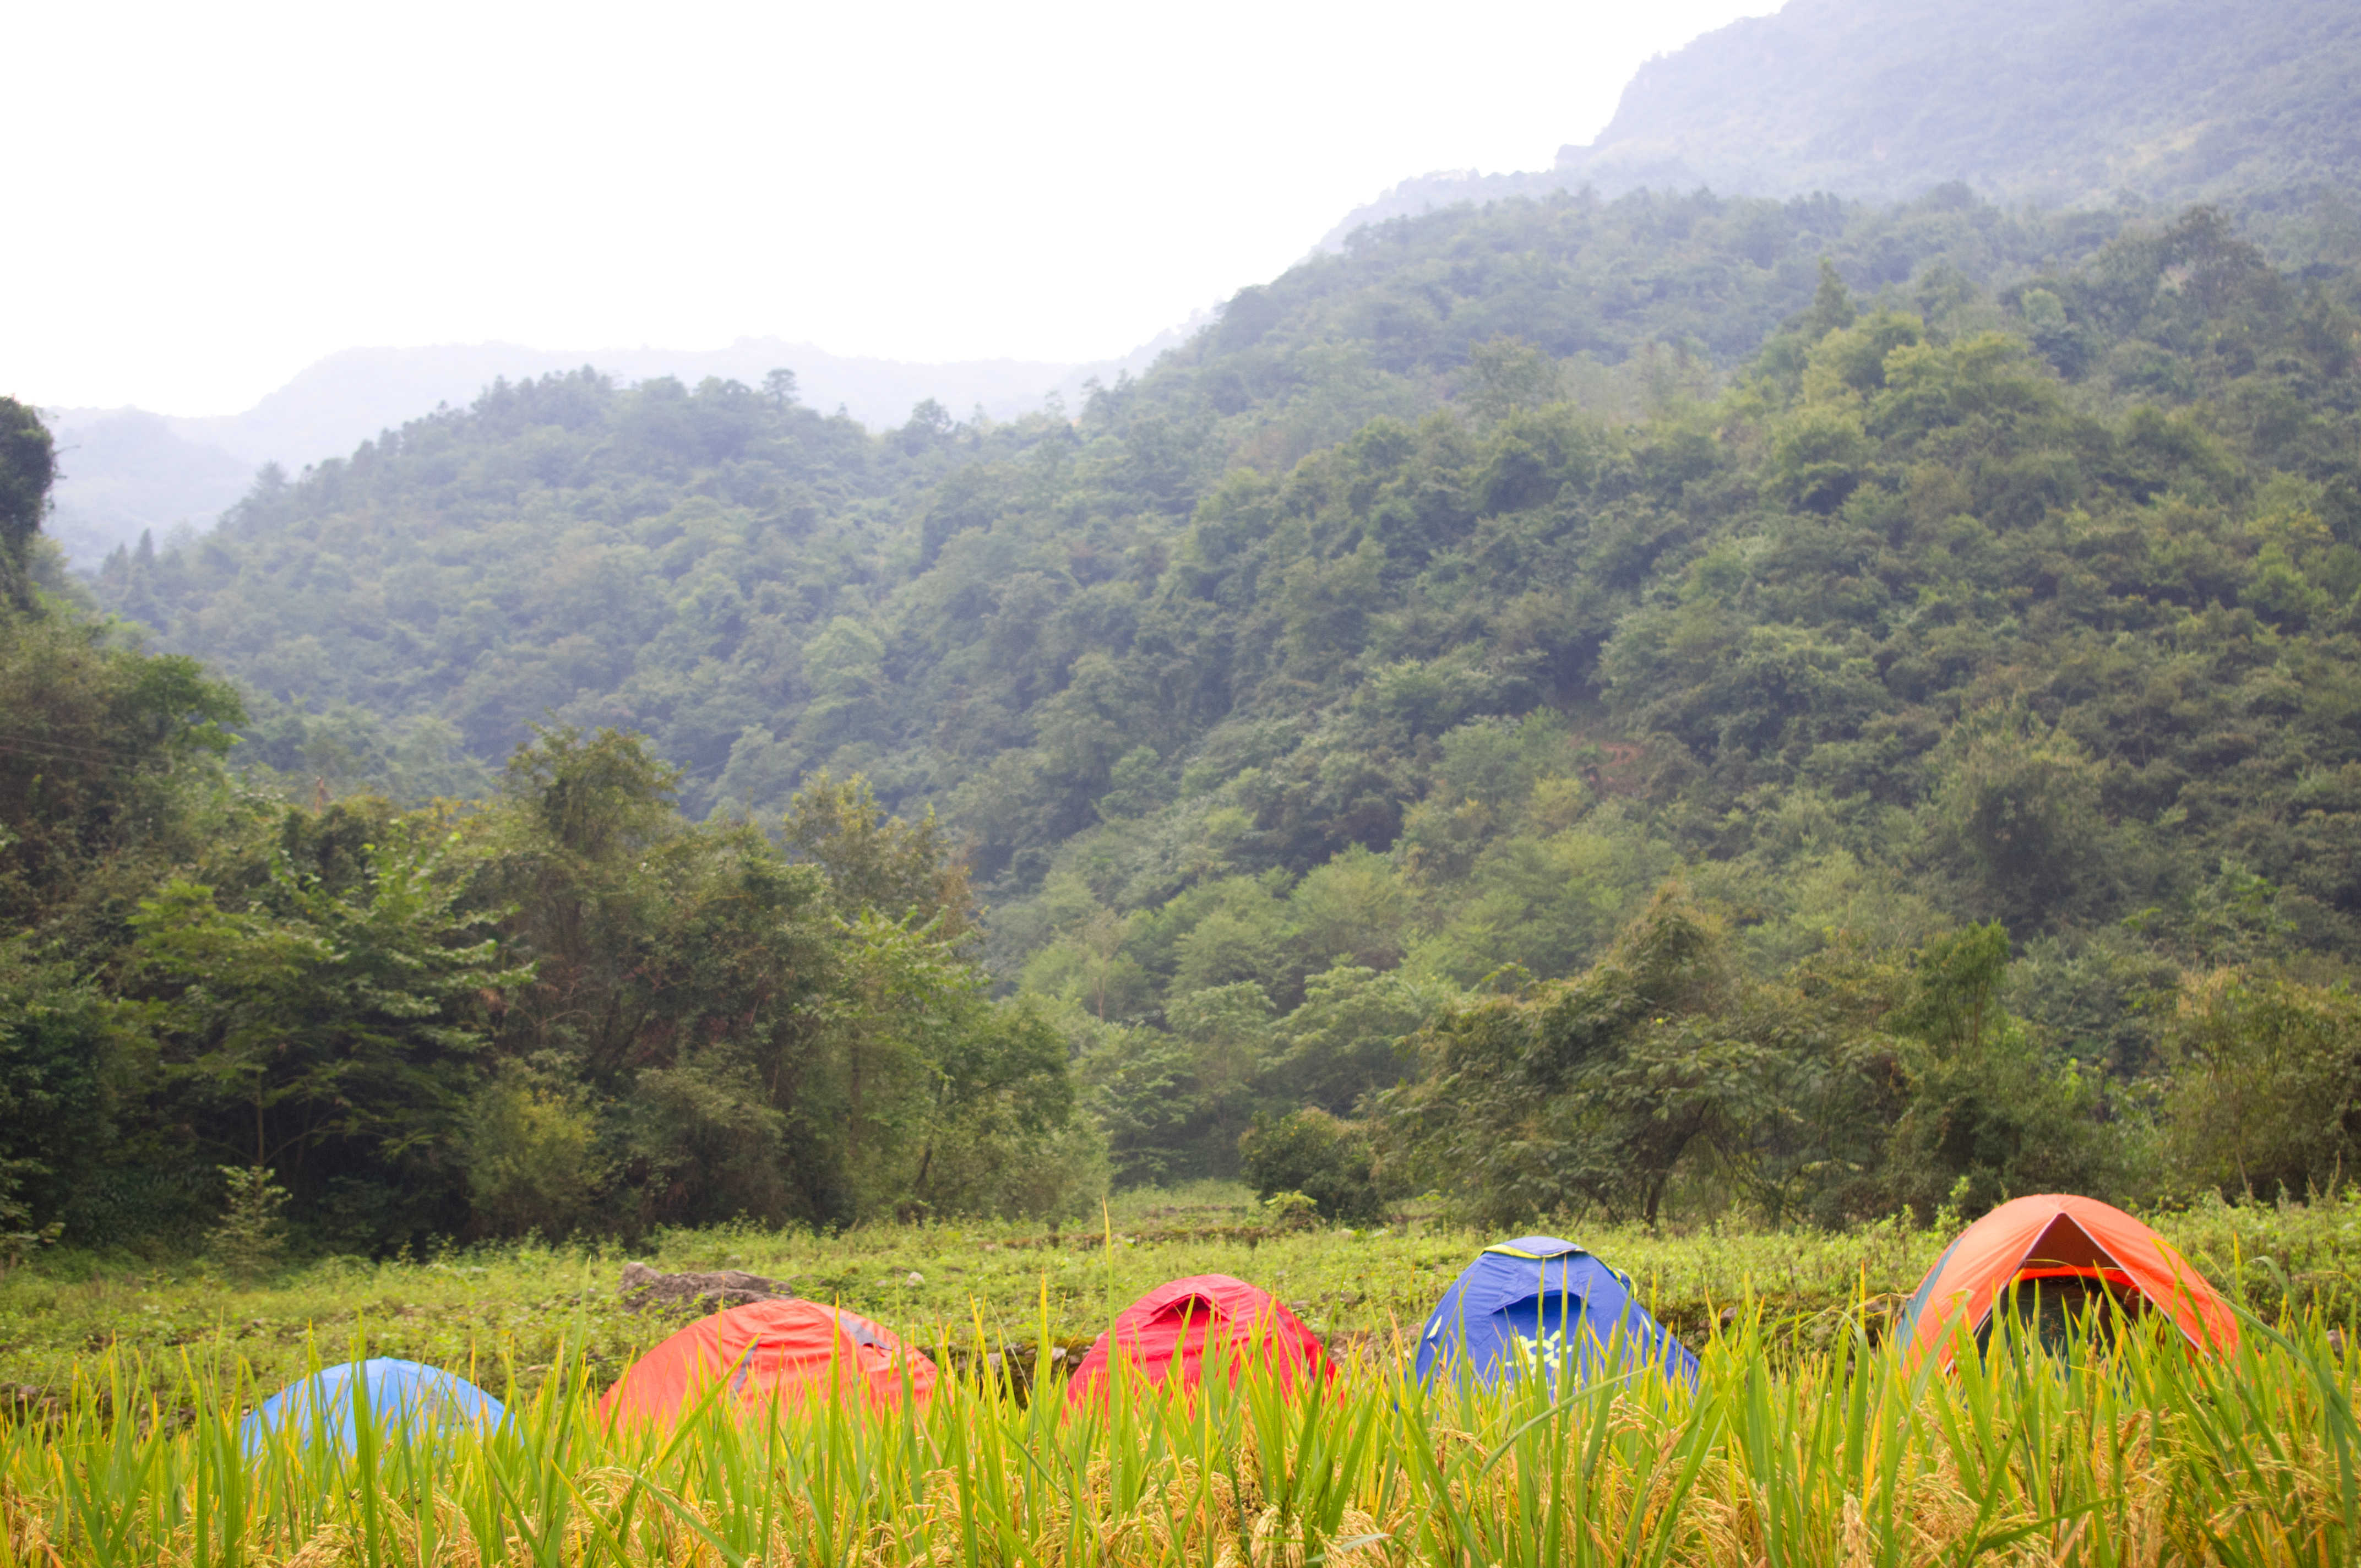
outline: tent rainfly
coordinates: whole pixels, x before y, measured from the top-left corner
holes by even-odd
[[[1569,1362],[1576,1380],[1654,1365],[1666,1376],[1694,1384],[1699,1368],[1695,1355],[1639,1304],[1631,1279],[1570,1242],[1549,1236],[1525,1236],[1487,1246],[1460,1275],[1425,1321],[1418,1349],[1417,1370],[1422,1380],[1435,1381],[1455,1369],[1488,1386],[1538,1369],[1554,1383]]]
[[[1176,1279],[1150,1292],[1126,1309],[1086,1354],[1067,1386],[1069,1408],[1078,1408],[1094,1396],[1103,1398],[1117,1356],[1151,1384],[1161,1385],[1176,1377],[1183,1388],[1193,1391],[1202,1384],[1207,1357],[1228,1362],[1234,1381],[1247,1362],[1260,1362],[1290,1387],[1299,1379],[1333,1379],[1335,1371],[1318,1338],[1287,1307],[1261,1289],[1227,1276],[1208,1275]]]
[[[356,1415],[362,1409],[378,1429],[407,1428],[428,1421],[444,1430],[465,1425],[490,1429],[506,1420],[503,1406],[470,1381],[441,1369],[401,1358],[374,1358],[326,1367],[280,1391],[248,1414],[241,1425],[241,1446],[251,1456],[291,1432],[302,1448],[326,1442],[350,1453],[357,1443]]]
[[[853,1313],[803,1299],[769,1299],[716,1312],[686,1327],[643,1354],[601,1398],[601,1413],[610,1420],[672,1420],[708,1396],[717,1381],[727,1380],[727,1398],[741,1407],[801,1406],[813,1402],[861,1400],[872,1408],[895,1408],[906,1393],[921,1407],[932,1398],[939,1377],[931,1359],[906,1347],[884,1327]]]
[[[1910,1299],[1900,1327],[1905,1359],[1914,1365],[1931,1354],[1949,1365],[1956,1326],[1980,1337],[1988,1333],[1995,1308],[2006,1295],[2047,1343],[2057,1343],[2076,1314],[2097,1310],[2109,1321],[2153,1310],[2167,1313],[2194,1350],[2208,1354],[2234,1349],[2239,1335],[2233,1312],[2210,1284],[2151,1228],[2112,1206],[2083,1197],[2054,1194],[2023,1197],[2001,1205],[1966,1228],[1932,1266]]]

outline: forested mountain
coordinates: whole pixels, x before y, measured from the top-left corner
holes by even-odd
[[[685,820],[673,806],[676,777],[636,736],[551,729],[517,751],[484,798],[404,814],[379,797],[289,799],[224,765],[244,716],[238,695],[184,655],[146,653],[39,582],[57,578],[37,529],[54,455],[32,411],[0,398],[0,1247],[14,1258],[63,1232],[82,1245],[191,1245],[220,1209],[225,1177],[260,1224],[287,1199],[311,1246],[371,1251],[445,1236],[623,1230],[741,1216],[828,1225],[937,1210],[1061,1213],[1098,1189],[1102,1139],[1075,1112],[1064,1040],[1036,1003],[991,1003],[973,959],[973,906],[965,874],[934,824],[886,818],[860,784],[815,779],[771,828]]]
[[[456,788],[460,753],[494,766],[542,716],[642,729],[686,771],[688,805],[774,808],[810,767],[864,772],[895,802],[942,795],[1011,747],[1029,751],[1082,652],[1121,653],[1196,505],[1234,466],[1275,475],[1379,415],[1414,419],[1450,401],[1549,395],[1533,373],[1612,419],[1708,389],[1812,296],[1824,251],[1861,289],[2008,279],[2087,253],[2113,229],[2105,218],[2027,224],[1949,192],[1904,210],[1639,195],[1609,204],[1572,197],[1400,225],[1240,294],[1220,322],[1140,380],[1101,389],[1071,422],[1053,411],[1011,422],[958,422],[931,404],[881,440],[797,405],[791,383],[648,383],[629,390],[585,375],[496,387],[472,408],[425,419],[291,482],[266,481],[207,539],[159,555],[127,551],[98,576],[102,599],[273,700],[331,712],[267,719],[256,750],[281,769],[417,792]],[[986,856],[994,868],[1084,823],[1101,779],[1083,778],[1060,811]],[[1472,349],[1510,335],[1547,356],[1537,368]],[[994,617],[1027,637],[1027,669],[983,628]],[[385,732],[335,704],[395,721]]]
[[[1177,328],[1117,361],[1087,366],[1002,360],[946,364],[913,364],[844,356],[774,338],[743,339],[719,350],[616,349],[589,354],[494,344],[352,349],[327,356],[236,415],[169,417],[137,409],[64,409],[47,411],[60,454],[49,532],[77,566],[93,566],[118,543],[130,546],[144,531],[160,538],[177,526],[203,530],[245,492],[258,469],[271,463],[289,470],[349,453],[356,444],[443,405],[465,406],[495,379],[532,379],[590,364],[623,383],[671,376],[693,384],[708,378],[758,381],[773,366],[796,365],[807,400],[822,409],[840,408],[874,429],[895,424],[915,402],[932,398],[950,408],[1006,417],[1037,408],[1052,390],[1077,397],[1084,380],[1148,365],[1180,331]]]
[[[1902,208],[1653,195],[1507,203],[1387,224],[1255,291],[1145,378],[1097,389],[1077,416],[961,423],[931,407],[880,438],[797,406],[790,380],[619,389],[592,373],[508,386],[247,499],[214,539],[108,563],[102,598],[258,690],[244,753],[308,789],[455,790],[514,746],[533,778],[535,721],[646,730],[709,834],[807,832],[778,815],[807,780],[859,773],[906,814],[931,801],[995,903],[983,929],[998,978],[1055,1015],[1118,1179],[1234,1168],[1351,1207],[1394,1183],[1440,1184],[1482,1212],[1741,1201],[1830,1219],[2064,1184],[2130,1194],[2330,1180],[2361,1147],[2350,1043],[2361,824],[2361,391],[2352,274],[2286,275],[2207,210],[2166,223],[2008,214],[1954,187]],[[1311,1108],[1256,1129],[1255,1108]]]
[[[2352,84],[2361,71],[2361,12],[2333,0],[1792,0],[1772,16],[1740,20],[1641,68],[1611,122],[1590,145],[1563,148],[1553,170],[1525,174],[1431,177],[1406,182],[1344,223],[1331,241],[1363,223],[1446,204],[1588,186],[1610,194],[1641,186],[1779,197],[1831,190],[1863,199],[1906,200],[1956,181],[1990,201],[2106,207],[2126,199],[2169,209],[2202,200],[2235,208],[2287,254],[2302,258],[2352,246],[2361,207],[2361,117],[2354,114]]]
[[[1090,1034],[1119,1157],[1150,1164],[1199,1136],[1217,1150],[1253,1104],[1305,1094],[1337,1111],[1414,1064],[1378,1048],[1461,994],[1578,972],[1670,878],[1687,887],[1642,921],[1688,953],[1670,971],[1634,960],[1569,991],[1536,987],[1532,1031],[1501,1030],[1472,1067],[1438,1034],[1416,1099],[1389,1118],[1410,1170],[1502,1193],[1653,1204],[1632,1139],[1666,1138],[1659,1176],[1703,1146],[1778,1194],[1807,1167],[1814,1205],[1935,1201],[1971,1172],[1980,1201],[2020,1182],[2123,1183],[2089,1165],[2039,1163],[2078,1145],[2041,1119],[2083,1095],[2081,1116],[2137,1120],[2091,1086],[2146,1080],[2183,1048],[2169,996],[2179,974],[2272,960],[2322,983],[2345,975],[2354,951],[2355,729],[2356,543],[2355,323],[2348,298],[2285,280],[2202,214],[1989,301],[1939,288],[1862,311],[1834,277],[1719,399],[1672,403],[1622,426],[1499,392],[1485,414],[1378,422],[1277,480],[1238,473],[1200,506],[1127,653],[1076,671],[1049,746],[1106,768],[1102,823],[1047,850],[1044,894],[1001,918],[1030,985],[1111,1025]],[[1020,827],[1071,805],[1005,761],[953,798],[954,818],[1026,862]],[[1851,1084],[1842,1126],[1906,1129],[1914,1147],[1756,1147],[1783,1097]],[[2012,1025],[1962,1023],[2000,980],[1938,938],[1962,921],[2001,922],[2016,940]],[[1864,959],[1924,948],[1984,978],[1911,1001],[1945,971]],[[2342,1046],[2323,1046],[2334,1105],[2350,1104]],[[2276,1179],[2325,1176],[2279,1146]],[[1662,1120],[1693,1093],[1698,1118],[1673,1138]],[[2305,1147],[2343,1148],[2354,1124],[2334,1121]],[[1576,1150],[1586,1175],[1533,1170]],[[1533,1143],[1540,1106],[1569,1125]],[[2070,1057],[2098,1078],[2042,1077]]]
[[[2334,184],[2351,189],[2361,173],[2361,131],[2351,116],[2351,83],[2361,64],[2361,16],[2334,0],[1793,0],[1773,16],[1741,20],[1641,70],[1626,91],[1615,119],[1590,148],[1563,150],[1558,166],[1572,173],[1663,183],[1699,180],[1725,190],[1778,195],[1831,189],[1867,198],[1907,199],[1941,181],[1962,181],[1985,197],[2064,204],[2104,204],[2124,192],[2153,203],[2286,194]]]
[[[1609,134],[1538,193],[1372,223],[1225,308],[1148,369],[1004,419],[923,401],[891,430],[810,408],[793,370],[628,383],[609,366],[505,380],[294,475],[267,468],[212,533],[126,546],[76,581],[44,532],[60,453],[33,411],[0,399],[0,1260],[55,1238],[185,1248],[229,1205],[251,1229],[281,1201],[316,1249],[746,1219],[829,1226],[899,1214],[1083,1212],[1108,1183],[1240,1171],[1285,1208],[1361,1219],[1415,1191],[1499,1224],[1590,1212],[1839,1222],[2070,1188],[2136,1201],[2334,1189],[2361,1159],[2361,236],[2352,231],[2351,15],[2327,5],[1805,0],[1650,68]],[[1598,192],[1672,170],[1781,195]],[[1787,194],[1827,181],[1907,202]]]

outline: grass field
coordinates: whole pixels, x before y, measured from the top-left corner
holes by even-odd
[[[681,1321],[627,1313],[615,1300],[622,1253],[530,1246],[399,1263],[318,1262],[249,1289],[183,1269],[69,1255],[0,1279],[0,1323],[16,1413],[0,1426],[0,1563],[1192,1563],[1230,1568],[1425,1563],[2350,1563],[2361,1544],[2354,1372],[2343,1357],[2361,1286],[2361,1204],[2210,1209],[2158,1225],[2255,1316],[2236,1356],[2211,1364],[2136,1337],[2114,1356],[1997,1353],[1952,1377],[1906,1371],[1878,1336],[1883,1299],[1913,1285],[1944,1238],[1893,1225],[1842,1234],[1587,1231],[1579,1239],[1629,1271],[1705,1357],[1698,1389],[1612,1382],[1562,1395],[1539,1379],[1498,1395],[1428,1394],[1405,1376],[1400,1343],[1481,1238],[1435,1226],[1257,1235],[1241,1193],[1208,1189],[1130,1197],[1086,1234],[984,1225],[883,1230],[831,1238],[732,1231],[669,1235],[634,1255],[670,1267],[744,1267],[870,1313],[938,1352],[1082,1341],[1140,1290],[1179,1273],[1223,1271],[1264,1284],[1360,1351],[1332,1398],[1290,1398],[1254,1378],[1188,1402],[1121,1388],[1111,1409],[1067,1415],[1052,1362],[1032,1387],[955,1377],[926,1412],[825,1412],[746,1424],[716,1409],[665,1432],[609,1431],[593,1417],[594,1398],[631,1354]],[[313,1361],[343,1361],[357,1348],[452,1365],[511,1398],[516,1418],[502,1432],[372,1436],[354,1453],[240,1454],[238,1415]]]
[[[2209,1364],[2151,1338],[2063,1358],[2004,1344],[1954,1376],[1907,1371],[1857,1332],[1827,1348],[1772,1355],[1745,1321],[1707,1342],[1699,1387],[1610,1380],[1560,1391],[1533,1377],[1498,1394],[1424,1391],[1395,1361],[1351,1373],[1328,1395],[1286,1394],[1264,1378],[1211,1378],[1193,1399],[1120,1386],[1106,1408],[1070,1410],[1047,1373],[1024,1399],[997,1384],[951,1381],[924,1412],[834,1408],[746,1419],[717,1402],[672,1428],[608,1428],[587,1378],[546,1378],[498,1431],[357,1429],[355,1445],[242,1447],[236,1384],[207,1384],[180,1418],[115,1420],[126,1402],[77,1398],[46,1422],[0,1431],[0,1561],[12,1564],[489,1564],[636,1568],[659,1564],[1197,1565],[1220,1568],[1642,1564],[2228,1563],[2349,1564],[2358,1544],[2354,1387],[2317,1322],[2281,1337],[2252,1325],[2235,1357]]]
[[[921,1343],[971,1337],[979,1314],[994,1341],[1032,1343],[1045,1284],[1054,1343],[1086,1343],[1125,1303],[1184,1273],[1231,1273],[1287,1299],[1316,1331],[1378,1334],[1419,1322],[1486,1237],[1422,1222],[1380,1231],[1261,1234],[1247,1193],[1226,1184],[1119,1197],[1103,1222],[1049,1235],[1038,1226],[980,1224],[881,1228],[832,1235],[730,1229],[664,1234],[639,1249],[522,1246],[458,1252],[421,1261],[323,1260],[249,1286],[223,1279],[203,1266],[69,1255],[0,1277],[0,1384],[55,1394],[111,1346],[144,1376],[170,1376],[184,1357],[243,1359],[269,1387],[296,1376],[313,1344],[331,1362],[359,1334],[377,1353],[514,1373],[530,1388],[567,1356],[583,1360],[593,1378],[609,1378],[680,1320],[625,1310],[616,1287],[627,1257],[671,1269],[738,1268],[783,1279],[796,1294],[852,1308]],[[1574,1238],[1632,1276],[1663,1321],[1693,1340],[1731,1308],[1756,1302],[1779,1339],[1827,1343],[1858,1299],[1876,1309],[1912,1288],[1949,1236],[1889,1223],[1844,1233],[1578,1228]],[[2159,1230],[2234,1298],[2268,1318],[2287,1308],[2341,1321],[2361,1300],[2361,1201],[2318,1205],[2212,1207],[2156,1218]]]

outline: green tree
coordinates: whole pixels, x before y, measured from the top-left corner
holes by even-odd
[[[1159,1029],[1109,1025],[1085,1029],[1076,1065],[1084,1104],[1106,1140],[1112,1182],[1117,1188],[1164,1183],[1204,1174],[1206,1163],[1196,1131],[1204,1111],[1189,1047]]]
[[[225,905],[214,887],[175,877],[142,902],[132,921],[146,970],[171,987],[171,1069],[248,1166],[281,1173],[294,1190],[319,1201],[341,1178],[401,1192],[401,1217],[418,1231],[449,1220],[457,1175],[448,1147],[487,1041],[486,1002],[526,983],[532,970],[508,963],[485,913],[467,908],[453,856],[458,836],[432,837],[410,824],[392,824],[380,842],[365,845],[361,873],[340,888],[272,853],[264,887]]]
[[[1812,303],[1803,319],[1802,329],[1804,335],[1814,342],[1852,325],[1858,314],[1849,290],[1829,257],[1823,255],[1818,258],[1816,289]]]
[[[1656,1223],[1675,1173],[1736,1138],[1765,1109],[1768,1058],[1739,1027],[1741,993],[1721,921],[1693,904],[1676,884],[1664,887],[1591,970],[1575,979],[1535,986],[1526,995],[1477,1000],[1444,1014],[1417,1037],[1424,1070],[1419,1080],[1378,1097],[1384,1135],[1416,1181],[1433,1183],[1484,1223],[1504,1224],[1593,1207]]]
[[[884,813],[866,779],[856,777],[839,782],[824,768],[811,776],[792,798],[780,828],[781,840],[793,859],[817,867],[825,877],[833,900],[847,916],[869,910],[894,921],[915,917],[931,925],[939,939],[955,943],[972,928],[975,914],[963,856],[958,853],[930,808],[915,825]]]
[[[2342,987],[2327,989],[2269,972],[2224,969],[2185,975],[2164,1043],[2169,1066],[2167,1149],[2171,1168],[2186,1180],[2230,1197],[2332,1194],[2361,1166],[2361,1003]]]
[[[1383,1221],[1387,1195],[1375,1166],[1375,1149],[1366,1128],[1309,1107],[1279,1117],[1260,1113],[1241,1137],[1239,1148],[1242,1177],[1265,1201],[1283,1193],[1299,1193],[1313,1201],[1321,1219],[1361,1225]]]
[[[34,943],[22,937],[0,940],[0,1183],[36,1229],[68,1212],[77,1193],[96,1183],[123,1134],[125,1113],[140,1110],[130,1095],[147,1044],[135,1007],[127,1006],[76,964],[39,958]]]
[[[239,698],[190,658],[141,654],[117,644],[102,626],[59,615],[0,611],[0,916],[19,928],[65,913],[93,895],[119,898],[124,891],[111,866],[136,881],[148,851],[194,852],[192,795],[233,741],[226,729],[244,716]]]
[[[1277,1047],[1261,1070],[1262,1085],[1293,1102],[1320,1107],[1339,1115],[1350,1114],[1365,1094],[1393,1087],[1409,1074],[1416,1059],[1407,1042],[1449,996],[1444,987],[1420,985],[1397,973],[1340,964],[1306,978],[1305,1000],[1276,1027]]]
[[[258,1165],[249,1167],[225,1166],[218,1168],[226,1188],[223,1215],[208,1236],[209,1251],[233,1277],[249,1285],[279,1261],[287,1239],[283,1209],[291,1195],[274,1179],[268,1167]]]
[[[971,991],[965,1006],[928,1063],[932,1090],[921,1112],[918,1167],[907,1181],[906,1204],[923,1212],[1019,1214],[1053,1220],[1083,1212],[1104,1191],[1107,1177],[1104,1145],[1079,1118],[1066,1038],[1038,1006],[1023,1002],[985,1005]]]
[[[1892,1135],[1886,1180],[1891,1196],[1927,1216],[1946,1201],[1971,1216],[2026,1191],[2076,1191],[2124,1198],[2133,1171],[2122,1128],[2102,1120],[2116,1111],[2101,1080],[2073,1061],[2054,1061],[2004,1008],[2004,994],[2010,948],[2007,933],[1995,923],[1939,936],[1913,955],[1910,988],[1885,1025],[1912,1044],[1899,1055],[1907,1085]]]
[[[1474,387],[1466,399],[1469,406],[1485,418],[1500,419],[1516,410],[1538,408],[1559,400],[1563,397],[1557,367],[1548,356],[1530,344],[1504,334],[1468,348],[1468,372]]]
[[[465,1168],[473,1225],[489,1234],[507,1237],[535,1233],[553,1238],[564,1236],[585,1223],[607,1175],[595,1115],[580,1086],[512,1060],[484,1080],[464,1112],[457,1133],[458,1155]]]
[[[35,411],[12,398],[0,396],[0,613],[9,607],[23,611],[32,607],[30,546],[48,508],[49,494],[56,471],[53,439]]]
[[[2090,898],[2092,882],[2104,873],[2107,835],[2102,811],[2100,771],[2070,735],[2045,729],[2020,713],[1989,714],[1962,726],[1955,740],[1958,758],[1938,784],[1931,806],[1938,843],[1972,879],[1978,903],[2004,920],[2036,928],[2052,924],[2071,913],[2072,901]]]

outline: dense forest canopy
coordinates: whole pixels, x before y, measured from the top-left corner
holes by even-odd
[[[1431,1188],[1474,1214],[1755,1212],[1828,1222],[2066,1185],[2136,1198],[2333,1184],[2361,1153],[2361,1024],[2346,990],[2361,913],[2361,329],[2349,270],[2281,271],[2221,215],[2010,214],[1953,187],[1902,208],[1648,194],[1506,203],[1389,223],[1255,291],[1148,376],[1006,423],[922,406],[882,435],[799,407],[793,382],[615,385],[593,370],[504,386],[294,477],[268,473],[216,535],[117,554],[90,590],[172,652],[149,655],[54,592],[10,612],[5,678],[76,696],[39,721],[80,773],[9,828],[5,1135],[25,1221],[168,1230],[204,1210],[221,1166],[269,1170],[326,1245],[747,1215],[832,1223],[890,1212],[1064,1211],[1098,1182],[1234,1173],[1355,1215]],[[61,1094],[109,1131],[60,1146]]]
[[[1140,380],[1101,389],[1076,415],[959,422],[930,403],[881,439],[797,405],[791,375],[758,388],[658,380],[622,389],[591,372],[492,388],[474,407],[419,421],[291,480],[269,472],[216,532],[173,549],[126,551],[98,576],[99,598],[258,694],[255,750],[281,769],[418,795],[468,788],[467,759],[493,769],[541,717],[644,730],[684,772],[687,806],[775,808],[807,768],[867,773],[888,800],[915,803],[968,783],[983,758],[1029,745],[1081,653],[1120,653],[1195,505],[1236,467],[1276,476],[1382,414],[1412,421],[1445,404],[1543,395],[1521,360],[1472,350],[1510,337],[1546,356],[1549,384],[1611,419],[1711,389],[1813,295],[1824,253],[1861,289],[2015,278],[2091,253],[2114,229],[2107,217],[2022,221],[1949,192],[1905,209],[1640,195],[1611,203],[1566,197],[1390,225],[1234,300],[1220,323]]]
[[[288,1200],[314,1245],[366,1251],[434,1237],[620,1229],[747,1216],[827,1225],[940,1209],[1060,1212],[1099,1183],[1099,1141],[1075,1113],[1064,1038],[1037,1003],[993,1002],[974,955],[974,905],[965,873],[935,822],[889,817],[860,782],[809,779],[772,829],[680,815],[676,772],[635,734],[547,726],[517,749],[482,798],[404,811],[379,795],[289,792],[225,761],[248,718],[238,694],[184,654],[151,654],[61,595],[36,534],[0,537],[0,563],[23,588],[0,613],[0,1245],[17,1250],[64,1232],[85,1243],[190,1239],[232,1191]],[[44,433],[19,404],[1,400],[7,488],[37,510],[49,474]]]

